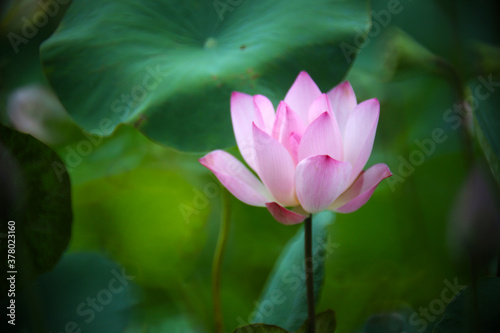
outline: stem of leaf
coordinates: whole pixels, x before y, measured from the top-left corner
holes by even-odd
[[[308,316],[307,333],[315,333],[315,312],[314,289],[314,270],[312,254],[312,215],[309,215],[305,221],[305,237],[304,241],[305,249],[305,264],[306,280],[307,294],[308,312]]]
[[[224,333],[222,308],[220,294],[220,286],[222,265],[230,227],[230,218],[231,214],[230,199],[228,192],[224,189],[222,192],[223,208],[223,214],[217,243],[212,266],[212,289],[214,313],[215,333]]]

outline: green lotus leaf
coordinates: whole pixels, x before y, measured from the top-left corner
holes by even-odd
[[[229,109],[230,93],[235,90],[251,94],[264,94],[276,103],[283,98],[300,70],[307,70],[322,90],[328,90],[343,78],[357,52],[353,38],[364,39],[369,25],[368,1],[323,0],[312,3],[303,0],[271,1],[133,1],[129,0],[85,1],[73,1],[57,31],[41,46],[41,56],[45,74],[65,107],[79,125],[87,131],[100,130],[108,136],[121,123],[133,124],[152,139],[180,150],[191,151],[205,151],[234,145]]]

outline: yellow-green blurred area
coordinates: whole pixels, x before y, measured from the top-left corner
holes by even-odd
[[[296,11],[306,5],[297,0],[279,10],[268,1],[260,15],[250,1],[187,2],[159,1],[157,5],[124,2],[142,14],[161,12],[163,4],[179,16],[158,26],[181,37],[159,49],[153,47],[161,37],[152,38],[142,55],[156,59],[172,48],[182,48],[192,20],[196,31],[212,20],[232,31],[213,48],[237,45],[238,52],[268,51],[240,61],[251,61],[256,77],[244,67],[239,74],[237,53],[228,65],[210,62],[217,54],[191,65],[189,82],[206,73],[207,80],[185,88],[180,73],[169,85],[168,98],[162,95],[162,86],[145,97],[121,124],[110,111],[111,94],[130,93],[127,78],[141,79],[144,74],[119,61],[134,62],[130,54],[110,66],[104,55],[91,52],[100,47],[133,53],[126,41],[128,34],[135,43],[144,17],[134,18],[134,11],[120,12],[120,2],[88,2],[95,12],[108,11],[110,27],[101,37],[123,36],[117,44],[105,45],[90,23],[78,40],[92,46],[80,56],[68,51],[74,27],[99,20],[71,13],[71,6],[83,6],[81,1],[53,1],[59,9],[43,9],[38,1],[12,1],[2,6],[0,73],[0,119],[3,125],[30,135],[57,153],[61,160],[50,162],[31,175],[23,175],[27,191],[46,173],[59,180],[69,174],[72,212],[72,234],[60,260],[44,264],[43,274],[23,282],[21,299],[31,299],[19,315],[29,332],[66,331],[99,332],[213,332],[212,263],[223,215],[223,188],[215,177],[197,161],[204,153],[192,147],[208,147],[223,141],[229,145],[219,147],[239,157],[230,128],[219,132],[222,123],[229,125],[230,90],[235,86],[248,93],[271,94],[275,108],[301,68],[307,70],[325,92],[345,79],[351,82],[359,102],[376,96],[382,106],[375,143],[368,166],[386,162],[394,175],[381,183],[365,206],[350,215],[337,214],[328,229],[328,243],[331,250],[326,257],[324,280],[317,311],[335,310],[338,332],[431,332],[442,317],[456,285],[464,286],[499,272],[500,229],[498,192],[500,164],[500,57],[496,1],[396,0],[355,1],[348,5],[341,1],[304,2],[308,7],[337,8],[345,18],[362,12],[366,17],[330,27],[340,32],[332,44],[326,40],[329,30],[303,37],[289,34],[278,25],[291,21],[314,22],[313,12]],[[267,280],[285,245],[301,228],[276,223],[265,208],[247,206],[231,196],[231,224],[222,268],[221,295],[225,333],[250,322]],[[16,184],[6,182],[16,165],[0,161],[3,198],[8,198]],[[47,24],[40,23],[32,37],[26,37],[26,25],[42,10],[46,12]],[[67,9],[72,17],[57,29],[58,37],[40,57],[40,45],[56,30]],[[265,48],[269,39],[282,38],[284,52]],[[285,16],[265,29],[250,30],[273,19],[273,12]],[[86,57],[95,71],[71,63]],[[192,8],[208,8],[208,15],[200,20]],[[188,134],[186,122],[191,120],[200,133]],[[130,20],[126,30],[121,19],[112,19],[113,12]],[[163,36],[152,20],[147,28]],[[310,27],[321,31],[329,19]],[[298,70],[273,78],[290,67]],[[25,241],[36,248],[40,238]],[[11,147],[0,138],[2,150]],[[239,37],[252,42],[239,45]],[[98,299],[95,308],[87,298]],[[24,263],[18,258],[19,272]]]

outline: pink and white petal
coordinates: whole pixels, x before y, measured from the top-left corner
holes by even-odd
[[[246,168],[242,163],[229,153],[221,150],[216,150],[206,155],[199,160],[201,164],[210,169],[223,185],[237,198],[244,203],[254,206],[265,206],[266,202],[274,200],[272,196],[259,179]]]
[[[333,121],[332,118],[328,112],[325,112],[317,118],[308,126],[301,139],[298,151],[298,160],[299,162],[308,157],[318,155],[328,155],[337,160],[343,160],[344,155],[342,141],[340,134]]]
[[[308,124],[310,124],[323,113],[326,112],[330,113],[330,115],[334,120],[335,115],[333,114],[329,100],[327,95],[326,94],[322,94],[317,98],[316,98],[310,106],[308,110]]]
[[[272,103],[266,96],[260,95],[255,95],[253,98],[254,104],[256,111],[260,113],[260,117],[258,118],[261,123],[256,122],[256,125],[260,128],[266,131],[266,133],[271,134],[273,127],[275,119],[275,112],[274,107]]]
[[[368,201],[376,188],[381,181],[386,178],[392,176],[392,174],[387,165],[381,163],[373,166],[367,170],[361,173],[352,186],[335,201],[329,208],[330,209],[342,213],[348,213],[356,211]]]
[[[275,122],[273,126],[273,137],[279,141],[289,152],[291,152],[290,141],[289,142],[291,133],[295,133],[301,135],[305,132],[305,127],[301,119],[297,115],[286,103],[282,101],[279,105],[277,111]]]
[[[292,159],[295,165],[297,165],[298,161],[298,150],[301,139],[301,136],[298,134],[294,132],[292,132],[289,139],[290,151],[290,153],[292,157]]]
[[[253,134],[256,150],[256,157],[259,168],[258,174],[265,185],[277,202],[285,206],[294,206],[298,204],[295,194],[295,184],[294,180],[295,174],[295,166],[291,157],[287,149],[274,138],[270,136],[254,124],[253,127]]]
[[[308,124],[308,111],[310,106],[314,101],[318,97],[321,95],[321,91],[316,84],[309,75],[309,74],[304,71],[301,71],[295,81],[287,93],[284,100],[299,116],[302,120],[304,124]]]
[[[357,102],[355,94],[353,89],[351,85],[347,80],[335,87],[327,93],[333,112],[337,120],[341,134],[342,136],[344,133],[345,127],[351,111],[357,106]]]
[[[370,99],[359,104],[350,114],[346,125],[343,142],[344,152],[344,160],[351,162],[353,166],[353,172],[351,176],[351,183],[356,179],[364,167],[370,156],[372,151],[375,135],[379,117],[380,105],[378,99]]]
[[[352,170],[352,165],[348,162],[338,161],[327,155],[318,155],[309,157],[298,164],[296,170],[296,190],[299,201],[304,210],[310,213],[318,213],[329,207],[345,190]]]
[[[257,166],[255,152],[253,145],[253,139],[252,124],[255,120],[255,108],[253,96],[238,92],[233,92],[231,96],[230,106],[232,123],[237,145],[242,156],[247,163],[253,170],[257,171]]]
[[[275,219],[277,221],[285,225],[292,225],[300,223],[304,221],[307,216],[289,210],[283,207],[275,202],[270,202],[265,204],[267,208],[271,214]]]

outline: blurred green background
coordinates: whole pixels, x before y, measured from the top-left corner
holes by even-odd
[[[237,156],[229,115],[230,91],[269,95],[276,107],[301,69],[307,71],[324,92],[346,79],[352,84],[359,102],[376,96],[382,108],[373,152],[367,164],[386,163],[395,175],[381,183],[368,203],[355,213],[337,216],[326,232],[333,251],[326,257],[324,282],[317,310],[334,309],[339,332],[431,332],[445,311],[438,307],[431,319],[424,318],[419,309],[432,307],[451,283],[466,285],[481,277],[497,275],[500,234],[498,200],[500,141],[500,61],[498,8],[495,1],[407,0],[341,1],[157,1],[25,1],[9,1],[2,5],[0,77],[0,119],[5,127],[1,133],[2,224],[15,218],[18,228],[18,272],[20,332],[64,331],[72,320],[84,332],[212,332],[214,326],[211,286],[211,267],[223,211],[221,184],[197,160],[208,150],[223,148]],[[276,223],[265,208],[250,207],[231,197],[231,226],[223,264],[221,296],[226,333],[249,322],[267,279],[285,245],[301,228]],[[95,295],[113,298],[87,323],[77,308]],[[108,282],[124,271],[131,277],[117,294]]]

